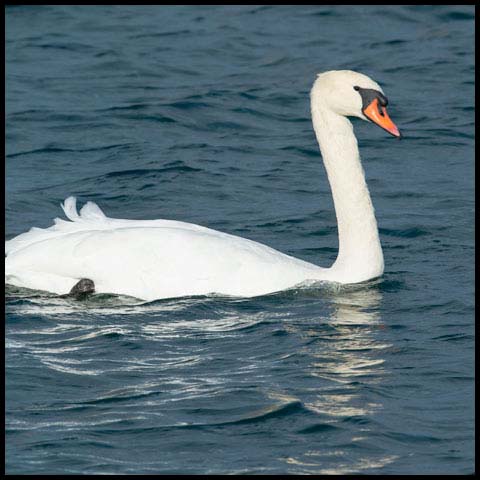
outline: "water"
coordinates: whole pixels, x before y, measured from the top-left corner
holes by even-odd
[[[474,473],[474,9],[469,6],[230,7],[26,6],[6,9],[6,153],[6,235],[8,239],[34,226],[47,227],[61,212],[59,204],[67,195],[98,202],[109,216],[124,218],[171,218],[196,223],[259,241],[307,261],[329,266],[336,256],[337,235],[331,195],[311,126],[308,93],[317,72],[345,68],[362,71],[381,83],[390,101],[389,113],[405,137],[397,142],[377,127],[353,120],[380,228],[386,267],[384,278],[363,285],[297,289],[252,299],[212,297],[181,298],[145,303],[129,298],[100,295],[81,302],[10,287],[6,291],[6,473],[184,473],[291,473]]]

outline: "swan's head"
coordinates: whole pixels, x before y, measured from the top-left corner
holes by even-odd
[[[340,70],[338,71],[329,71],[318,75],[311,92],[312,98],[312,103],[320,102],[334,112],[343,116],[354,116],[375,123],[397,138],[401,136],[399,130],[389,117],[386,108],[388,101],[381,88],[375,81],[363,74],[348,70]]]

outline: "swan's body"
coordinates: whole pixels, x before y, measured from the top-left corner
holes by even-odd
[[[189,223],[167,220],[128,220],[108,218],[95,204],[88,202],[77,215],[74,197],[67,199],[63,207],[69,221],[57,219],[52,227],[45,229],[34,228],[6,242],[6,283],[65,295],[82,277],[93,280],[96,292],[123,294],[147,300],[172,297],[213,293],[241,296],[255,296],[285,289],[309,280],[357,283],[383,274],[383,256],[374,212],[364,175],[352,126],[346,115],[355,115],[363,118],[362,99],[356,89],[381,92],[380,86],[365,76],[349,70],[320,74],[311,91],[313,125],[321,150],[332,191],[338,223],[339,239],[339,255],[333,266],[325,268],[291,257],[259,243]]]

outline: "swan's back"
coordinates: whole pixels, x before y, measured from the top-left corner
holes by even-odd
[[[49,284],[48,290],[61,294],[67,293],[80,278],[89,278],[94,280],[96,292],[111,292],[128,295],[148,300],[152,299],[201,294],[216,293],[245,296],[257,295],[283,289],[307,279],[315,279],[318,267],[281,253],[271,248],[253,241],[184,222],[165,220],[128,220],[108,218],[94,203],[88,202],[77,215],[74,199],[69,198],[63,207],[69,221],[57,219],[52,227],[45,229],[36,228],[7,242],[6,276],[9,283],[32,288],[45,289],[45,282]]]
[[[110,218],[105,215],[98,205],[90,201],[85,204],[78,213],[76,207],[76,197],[68,197],[61,206],[66,216],[69,220],[65,220],[58,218],[54,218],[54,225],[48,228],[43,228],[32,227],[29,231],[19,235],[12,239],[5,242],[5,253],[7,256],[16,251],[38,242],[63,236],[69,234],[87,231],[98,230],[106,230],[137,227],[155,227],[159,228],[170,227],[182,228],[186,230],[205,231],[214,231],[206,227],[178,221],[158,219],[154,220],[137,220]]]

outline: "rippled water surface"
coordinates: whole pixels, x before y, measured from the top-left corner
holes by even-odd
[[[6,235],[8,239],[34,226],[47,227],[61,212],[59,204],[67,195],[98,202],[109,216],[124,218],[171,218],[196,223],[259,241],[292,255],[328,267],[337,252],[337,231],[331,196],[311,124],[308,93],[316,73],[331,69],[353,69],[366,73],[382,85],[390,101],[389,112],[405,137],[400,143],[366,122],[353,120],[380,229],[386,268],[384,278],[358,286],[300,288],[252,299],[201,297],[140,302],[136,299],[101,295],[78,301],[11,287],[6,288],[6,473],[258,473],[474,473],[474,199],[474,9],[466,6],[127,7],[24,6],[6,8]]]

